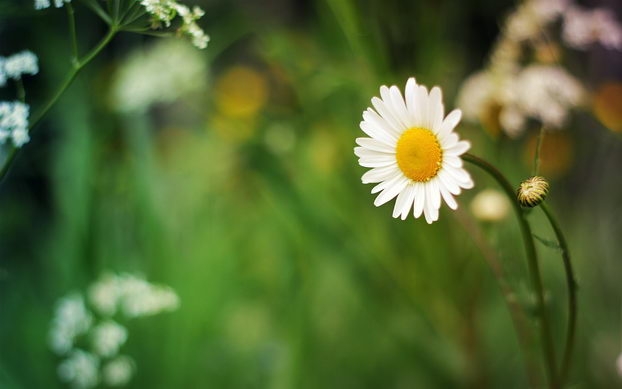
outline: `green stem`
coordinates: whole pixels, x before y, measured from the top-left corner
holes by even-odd
[[[69,26],[70,34],[72,49],[72,54],[71,58],[72,66],[76,66],[79,56],[78,50],[76,29],[75,22],[75,14],[70,2],[65,4],[65,7],[67,11]]]
[[[19,77],[16,81],[16,88],[18,97],[19,98],[17,99],[23,103],[25,103],[26,99],[26,95],[24,85],[21,77]]]
[[[118,31],[118,26],[112,25],[105,37],[88,53],[82,58],[74,62],[71,69],[67,74],[64,80],[54,94],[37,114],[35,114],[29,124],[28,130],[30,132],[47,113],[56,103],[73,81],[82,69],[96,56],[104,49]],[[0,182],[4,179],[20,148],[13,147],[10,152],[0,170]]]
[[[561,368],[560,373],[560,384],[563,386],[567,378],[571,363],[575,337],[578,308],[577,297],[577,293],[578,285],[574,273],[567,242],[561,229],[559,224],[546,203],[542,202],[540,206],[547,218],[556,235],[561,251],[566,276],[566,280],[568,291],[568,321],[567,326],[566,341]]]
[[[545,134],[545,130],[544,126],[542,126],[539,132],[537,139],[536,147],[534,155],[533,168],[533,176],[534,176],[538,175],[539,171],[540,162],[541,146],[542,148],[543,139]]]
[[[545,301],[543,284],[541,278],[536,250],[530,226],[519,204],[516,199],[515,190],[502,173],[492,165],[480,158],[467,153],[462,156],[464,160],[475,165],[483,170],[496,180],[508,197],[512,205],[519,223],[528,262],[528,266],[533,286],[537,296],[537,312],[541,322],[540,327],[541,342],[549,381],[549,387],[553,389],[561,388],[558,378],[556,370],[555,352],[553,339]]]

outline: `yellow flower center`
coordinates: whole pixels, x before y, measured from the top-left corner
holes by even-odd
[[[442,151],[439,143],[436,137],[430,130],[423,128],[410,128],[403,133],[397,142],[396,151],[396,157],[398,165],[404,175],[414,181],[421,182],[426,182],[436,175],[441,166],[442,158]]]

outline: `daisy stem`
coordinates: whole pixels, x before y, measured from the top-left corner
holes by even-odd
[[[536,249],[530,226],[516,198],[515,189],[500,171],[492,165],[479,157],[467,153],[463,155],[463,159],[475,165],[484,171],[496,180],[510,200],[518,220],[522,235],[528,263],[528,267],[532,281],[537,297],[537,311],[540,322],[540,328],[541,340],[549,383],[549,387],[552,389],[560,388],[560,384],[557,376],[554,344],[549,320],[545,302],[544,289],[540,273]]]
[[[559,378],[562,386],[566,380],[570,368],[573,352],[578,309],[577,298],[577,293],[578,285],[574,275],[573,267],[571,261],[570,254],[566,240],[559,224],[546,203],[542,202],[540,206],[547,218],[556,235],[561,251],[566,277],[566,281],[568,289],[568,321],[567,326],[566,341]]]
[[[65,79],[53,95],[31,120],[28,127],[29,133],[38,123],[56,103],[66,90],[72,83],[81,70],[97,56],[108,44],[118,31],[117,25],[111,25],[107,34],[91,51],[76,61],[72,61],[72,66]],[[13,147],[0,168],[0,182],[4,179],[18,152],[22,148]]]
[[[543,126],[540,130],[537,139],[536,147],[534,156],[533,169],[533,176],[537,176],[539,171],[540,161],[540,156],[542,145],[543,139],[545,135],[545,127]]]

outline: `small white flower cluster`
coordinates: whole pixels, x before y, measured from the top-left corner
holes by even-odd
[[[48,8],[52,5],[51,4],[50,0],[35,0],[34,5],[35,9],[39,10],[42,9]],[[54,6],[57,8],[63,7],[64,3],[68,3],[72,1],[70,0],[54,0]]]
[[[154,25],[156,27],[162,22],[166,27],[170,27],[172,21],[178,14],[182,19],[182,24],[177,31],[181,35],[185,35],[189,36],[196,47],[202,49],[206,48],[209,41],[209,36],[200,28],[196,22],[204,15],[204,11],[199,7],[196,6],[192,9],[174,0],[141,0],[141,3],[152,17]]]
[[[8,138],[11,138],[12,142],[15,147],[21,147],[30,140],[28,132],[28,123],[29,107],[28,105],[17,101],[13,102],[4,102],[0,102],[0,145],[4,144]]]
[[[576,49],[583,50],[596,43],[600,44],[604,47],[609,49],[622,50],[622,26],[615,21],[615,16],[610,10],[601,8],[589,10],[576,6],[571,6],[565,13],[562,37],[569,46]]]
[[[529,119],[537,121],[548,129],[561,129],[565,125],[570,110],[585,103],[586,92],[581,82],[560,66],[552,63],[557,62],[558,46],[553,42],[549,33],[562,20],[562,39],[564,44],[577,49],[585,49],[596,42],[610,49],[622,49],[622,29],[611,12],[603,9],[588,11],[572,5],[570,0],[527,0],[519,5],[508,17],[502,29],[501,35],[494,47],[487,68],[468,77],[463,84],[458,97],[458,106],[462,108],[466,121],[495,123],[509,136],[516,137],[523,133]],[[538,62],[530,63],[531,53],[535,53]]]
[[[18,80],[24,74],[34,75],[39,72],[37,55],[27,50],[12,55],[8,57],[0,57],[0,86],[5,86],[7,78]]]
[[[110,100],[114,108],[122,112],[140,112],[144,111],[154,104],[163,103],[171,103],[182,96],[197,92],[206,86],[208,69],[203,55],[186,42],[177,40],[158,40],[144,50],[132,53],[121,65],[116,73],[112,83]]]
[[[162,312],[176,310],[179,305],[179,299],[176,293],[169,287],[150,284],[145,280],[129,274],[106,274],[90,287],[88,293],[89,301],[96,311],[103,316],[112,316],[119,310],[129,318],[154,315]]]
[[[153,285],[142,279],[128,274],[115,275],[107,274],[90,286],[88,296],[94,313],[89,310],[82,294],[74,292],[60,299],[57,305],[50,329],[50,347],[55,353],[64,358],[58,367],[58,373],[61,380],[70,384],[75,388],[92,388],[102,383],[106,386],[113,387],[124,386],[129,382],[135,370],[135,364],[131,357],[119,354],[121,348],[127,341],[129,334],[126,328],[112,319],[118,308],[128,318],[151,315],[161,312],[175,309],[179,304],[179,299],[173,290],[167,287]]]
[[[28,126],[29,106],[23,102],[15,101],[14,102],[2,101],[0,104],[0,145],[4,145],[9,137],[15,147],[21,147],[30,140],[28,132]],[[7,57],[0,57],[0,87],[5,86],[7,79],[21,80],[22,75],[34,75],[38,73],[38,60],[35,54],[29,51],[23,51]]]

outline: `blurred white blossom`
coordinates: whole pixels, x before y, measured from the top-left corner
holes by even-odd
[[[53,351],[60,355],[65,354],[73,348],[75,338],[78,336],[87,332],[91,326],[93,318],[86,308],[83,297],[78,293],[72,293],[58,301],[50,331],[50,345]]]
[[[129,382],[134,372],[135,367],[134,362],[129,356],[119,356],[105,364],[102,371],[102,378],[104,383],[109,386],[124,386]]]
[[[63,381],[69,383],[75,388],[91,388],[99,384],[100,376],[106,386],[123,386],[130,380],[135,370],[135,363],[130,357],[118,355],[123,345],[128,341],[129,331],[116,320],[112,320],[112,316],[122,312],[122,318],[128,319],[155,314],[176,309],[179,305],[179,299],[174,290],[166,286],[151,284],[142,278],[128,273],[117,274],[113,273],[104,273],[101,277],[88,287],[88,302],[98,316],[92,315],[85,303],[83,295],[75,291],[59,300],[51,323],[50,334],[50,347],[55,353],[68,357],[62,361],[58,368],[58,374]],[[82,350],[86,340],[90,340],[91,353]]]
[[[134,317],[153,315],[165,311],[171,311],[177,308],[179,304],[179,298],[172,288],[152,284],[141,278],[130,274],[124,273],[119,275],[111,274],[106,274],[89,287],[89,301],[98,313],[105,316],[112,316],[119,310],[129,318]]]
[[[170,103],[182,96],[201,90],[207,84],[207,65],[202,55],[183,42],[172,40],[162,40],[157,42],[143,52],[134,52],[121,66],[115,75],[111,89],[111,102],[117,110],[124,112],[140,112],[149,108],[152,104],[161,103]]]
[[[569,110],[582,104],[585,94],[584,89],[580,82],[560,66],[535,64],[527,67],[517,76],[515,104],[529,116],[537,119],[549,129],[558,129],[564,126]]]
[[[8,57],[4,58],[0,61],[0,72],[2,72],[5,78],[20,79],[23,74],[35,75],[39,72],[38,63],[38,59],[36,55],[30,51],[26,50],[12,55]]]
[[[528,123],[534,120],[549,129],[560,129],[565,126],[570,111],[586,102],[586,91],[581,81],[559,65],[560,40],[575,48],[584,49],[597,42],[608,48],[622,49],[622,29],[616,21],[613,13],[605,9],[587,10],[576,7],[571,0],[525,0],[507,18],[501,29],[501,34],[492,51],[487,66],[482,70],[476,72],[465,80],[458,94],[458,106],[463,110],[465,119],[472,122],[481,122],[494,133],[500,128],[510,137],[520,136],[525,130]],[[559,22],[563,21],[562,37],[556,39],[553,33],[558,30]]]
[[[16,101],[14,102],[0,102],[0,145],[5,143],[8,138],[10,137],[15,147],[20,147],[29,141],[28,128],[29,105]]]
[[[492,221],[492,222],[501,220],[506,217],[510,210],[510,204],[506,196],[497,190],[491,189],[486,189],[479,192],[472,201],[470,207],[474,216],[480,220],[485,221]]]
[[[35,0],[34,5],[36,10],[42,9],[49,8],[51,4],[49,0]],[[70,0],[54,0],[54,5],[57,9],[58,8],[62,7],[64,3],[68,3],[72,1]]]
[[[85,389],[95,387],[99,382],[99,367],[100,361],[95,355],[79,349],[77,349],[72,351],[69,357],[62,362],[58,367],[58,374],[62,381],[71,384],[71,386],[77,389]]]
[[[122,297],[120,301],[121,310],[128,318],[154,315],[166,311],[171,311],[177,309],[179,305],[179,299],[176,293],[169,287],[151,284],[142,279],[127,274],[120,276],[119,282]]]
[[[92,329],[92,343],[94,352],[101,357],[111,357],[117,354],[121,346],[127,341],[128,335],[127,329],[114,321],[109,320],[101,323]]]
[[[98,313],[104,316],[113,316],[117,311],[117,307],[120,296],[121,289],[118,284],[118,277],[111,273],[106,273],[88,288],[88,298],[90,303]]]
[[[564,16],[563,31],[562,36],[565,42],[571,47],[578,49],[587,49],[591,44],[599,43],[606,48],[611,49],[622,50],[622,28],[616,20],[614,13],[610,10],[601,8],[590,10],[575,6],[568,8]]]

